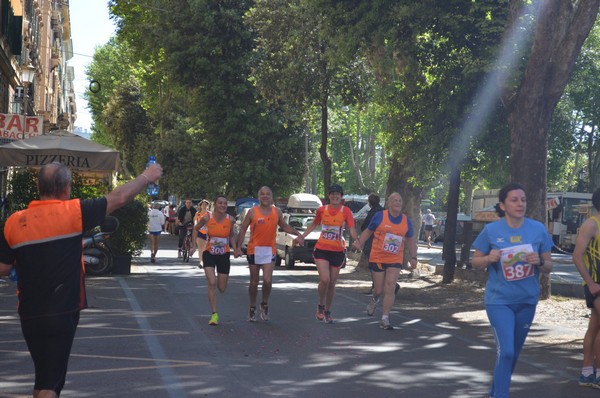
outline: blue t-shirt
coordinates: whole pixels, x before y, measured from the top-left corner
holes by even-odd
[[[383,219],[383,211],[378,211],[373,217],[367,228],[374,232],[381,223]],[[409,217],[407,217],[407,231],[405,235],[405,238],[413,237],[414,233],[413,230],[413,226],[411,221]],[[403,217],[402,213],[397,217],[393,217],[388,211],[388,216],[390,221],[394,224],[401,224]]]
[[[551,238],[543,224],[537,221],[526,218],[520,228],[511,228],[502,217],[501,220],[488,224],[485,227],[475,240],[472,246],[476,249],[487,255],[491,250],[498,249],[503,251],[500,262],[492,263],[488,268],[488,277],[484,299],[485,304],[516,304],[520,303],[537,304],[539,293],[539,267],[528,264],[521,259],[525,252],[532,251],[540,254],[550,252],[553,244]],[[512,247],[513,252],[509,252]]]

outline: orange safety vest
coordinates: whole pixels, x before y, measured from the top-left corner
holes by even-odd
[[[345,225],[344,205],[340,207],[337,212],[333,211],[336,209],[330,209],[328,204],[323,209],[321,216],[321,233],[315,247],[322,250],[337,251],[345,251],[345,241],[343,238],[343,233]]]
[[[260,210],[260,206],[254,206],[253,211],[253,218],[250,225],[250,238],[248,243],[247,252],[250,256],[255,254],[255,247],[259,246],[272,247],[272,254],[275,255],[276,251],[276,244],[275,246],[277,228],[279,220],[278,213],[275,207],[271,206],[271,211],[269,215],[265,216]]]
[[[374,263],[395,264],[403,263],[404,242],[406,233],[408,232],[408,220],[406,215],[402,215],[402,219],[399,225],[391,222],[388,210],[384,210],[382,214],[382,220],[375,231],[369,261]]]
[[[16,257],[39,258],[39,261],[18,264],[18,270],[27,290],[18,290],[19,304],[19,312],[23,318],[73,312],[87,307],[84,279],[85,271],[82,253],[82,235],[83,223],[81,211],[81,203],[78,198],[66,201],[56,200],[31,201],[27,209],[19,211],[10,216],[4,226],[4,236],[7,244],[18,253]],[[49,255],[48,250],[62,255]],[[69,245],[80,245],[74,247]]]
[[[207,232],[207,243],[205,251],[215,255],[220,255],[229,254],[230,251],[229,242],[230,233],[232,224],[230,215],[228,213],[225,218],[221,223],[217,222],[215,218],[209,215],[210,218],[206,224]]]

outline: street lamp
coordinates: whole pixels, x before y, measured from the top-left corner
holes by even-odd
[[[22,81],[24,88],[24,93],[22,105],[22,114],[27,115],[27,109],[26,105],[29,99],[29,86],[32,84],[35,77],[36,69],[30,62],[29,64],[21,66],[21,73]]]

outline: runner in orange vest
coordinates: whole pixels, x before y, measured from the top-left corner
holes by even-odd
[[[247,260],[249,265],[250,277],[249,292],[250,306],[247,321],[256,322],[256,302],[261,267],[263,272],[262,291],[262,300],[260,304],[260,318],[265,321],[269,321],[269,309],[268,304],[272,286],[272,277],[276,252],[276,234],[278,226],[288,233],[298,236],[299,232],[284,221],[281,209],[273,205],[273,195],[270,187],[264,186],[258,190],[259,205],[249,210],[244,219],[237,237],[237,248],[234,254],[236,258],[242,255],[241,246],[248,227],[250,227],[250,237],[247,250]],[[303,240],[298,241],[303,245]]]
[[[407,216],[401,213],[402,205],[402,196],[395,192],[389,195],[386,203],[387,210],[380,211],[374,215],[369,225],[362,233],[359,240],[354,243],[353,248],[361,250],[364,243],[370,236],[374,235],[372,246],[369,258],[369,265],[374,283],[373,297],[367,307],[368,316],[373,316],[382,295],[383,295],[383,314],[380,323],[381,328],[387,330],[394,329],[389,320],[389,314],[395,302],[395,289],[399,274],[404,262],[404,250],[406,246],[410,255],[409,264],[414,269],[417,265],[417,251],[412,222]]]
[[[203,253],[207,243],[207,229],[205,225],[204,227],[199,230],[197,239],[195,241],[197,245],[198,249],[199,257],[199,268],[202,268],[202,253]],[[194,221],[194,226],[208,213],[209,201],[204,198],[200,203],[200,208],[196,213]]]
[[[347,227],[353,240],[358,239],[355,228],[354,218],[350,209],[342,204],[343,189],[340,185],[334,184],[328,190],[329,204],[318,208],[313,222],[307,228],[300,238],[304,238],[319,225],[321,226],[321,234],[315,246],[314,257],[319,275],[318,295],[319,299],[316,315],[316,319],[320,321],[324,320],[328,323],[333,323],[331,308],[335,292],[335,287],[340,271],[346,264],[346,245],[343,236],[344,228]]]
[[[219,195],[215,200],[213,213],[208,212],[194,225],[192,235],[192,254],[195,249],[195,242],[197,241],[199,231],[206,229],[206,243],[203,252],[198,253],[202,258],[204,269],[208,284],[208,298],[212,313],[211,317],[209,321],[209,325],[219,325],[219,316],[217,310],[217,304],[216,287],[223,294],[227,286],[230,269],[230,245],[236,248],[233,228],[234,222],[233,218],[227,213],[227,198]]]

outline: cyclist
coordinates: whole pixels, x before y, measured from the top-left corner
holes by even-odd
[[[196,211],[196,209],[192,206],[192,202],[189,198],[185,200],[184,205],[179,209],[177,218],[178,232],[179,237],[178,246],[178,258],[181,258],[182,254],[182,248],[185,237],[187,233],[187,224],[193,222]]]
[[[212,313],[209,323],[209,325],[219,325],[219,316],[217,310],[217,305],[216,288],[223,294],[227,286],[230,269],[230,246],[236,251],[236,243],[234,233],[234,220],[227,212],[227,198],[220,195],[215,199],[213,212],[205,214],[193,228],[192,237],[192,254],[194,251],[198,233],[202,228],[206,227],[207,231],[207,243],[205,248],[201,255],[205,273],[208,284],[208,298]]]

